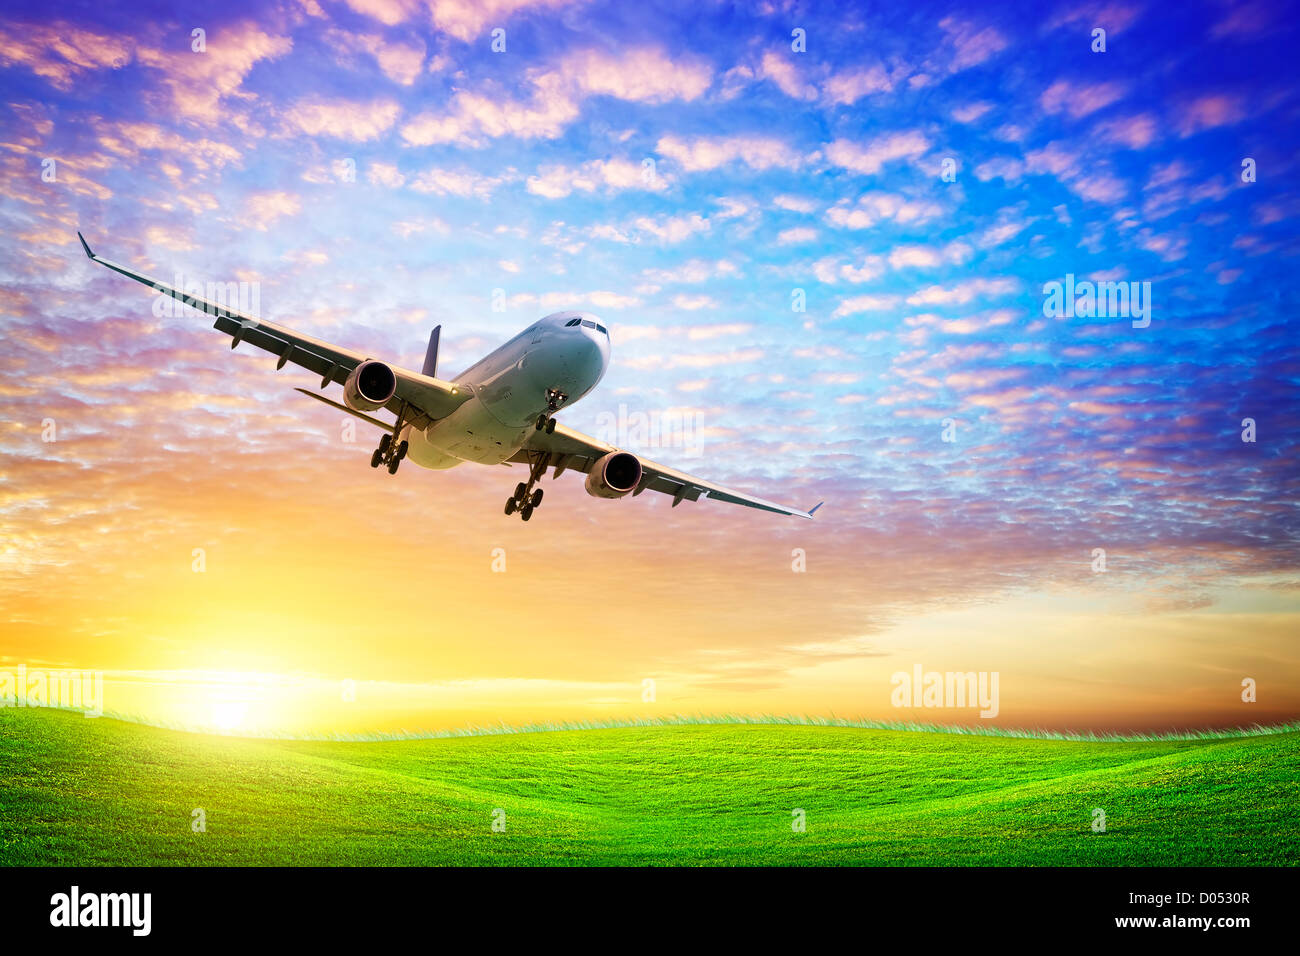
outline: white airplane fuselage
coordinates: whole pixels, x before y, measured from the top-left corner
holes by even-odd
[[[602,323],[589,313],[561,312],[546,316],[451,380],[471,388],[474,396],[445,418],[435,421],[423,430],[407,424],[399,436],[409,443],[408,458],[424,468],[445,469],[465,462],[500,464],[515,455],[535,428],[538,417],[549,412],[548,393],[557,392],[565,396],[560,407],[567,407],[594,389],[609,368],[610,341]]]

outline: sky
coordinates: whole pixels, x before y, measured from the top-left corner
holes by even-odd
[[[954,4],[602,3],[559,0],[359,0],[224,4],[63,3],[44,12],[5,0],[0,10],[0,669],[102,671],[105,711],[227,732],[352,732],[683,714],[782,714],[1103,731],[1242,726],[1300,717],[1296,283],[1299,211],[1295,8],[1267,2]],[[75,237],[80,228],[98,253],[168,280],[250,284],[263,318],[418,370],[431,327],[442,324],[441,375],[458,372],[544,314],[572,308],[594,311],[611,330],[612,366],[597,391],[561,413],[560,421],[702,477],[801,508],[825,500],[812,523],[712,502],[589,498],[575,473],[546,483],[546,503],[527,525],[501,513],[521,469],[370,470],[375,433],[292,390],[318,380],[215,333],[198,313],[160,311],[150,291],[87,261]],[[897,673],[997,674],[997,716],[966,706],[899,706]],[[1125,283],[1130,309],[1053,309],[1052,284]]]

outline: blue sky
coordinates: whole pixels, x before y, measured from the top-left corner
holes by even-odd
[[[117,429],[164,435],[172,452],[219,458],[232,474],[274,475],[277,441],[326,468],[329,414],[285,403],[286,382],[255,356],[230,357],[200,321],[152,318],[148,293],[82,260],[73,232],[80,227],[101,254],[170,276],[257,281],[265,317],[417,367],[430,327],[443,324],[443,374],[461,369],[543,313],[585,307],[611,326],[614,363],[600,390],[562,417],[583,430],[617,409],[686,411],[700,423],[705,454],[684,462],[680,448],[650,448],[651,456],[801,507],[827,499],[817,539],[842,572],[820,597],[839,601],[827,631],[846,640],[896,619],[896,610],[1068,586],[1095,546],[1119,555],[1110,584],[1151,610],[1221,606],[1225,582],[1267,583],[1256,600],[1272,608],[1281,581],[1294,593],[1296,554],[1296,291],[1297,147],[1294,7],[1274,3],[1100,4],[645,4],[311,0],[276,4],[64,4],[41,16],[9,2],[0,21],[3,312],[7,466],[2,524],[15,542],[36,540],[31,495],[76,528],[90,494],[138,502],[139,455]],[[1043,284],[1066,277],[1151,283],[1151,325],[1136,329],[1127,317],[1045,318]],[[32,421],[68,419],[98,477],[55,467],[32,441]],[[8,565],[24,571],[70,561],[74,539],[9,547]],[[662,511],[650,505],[627,526],[648,561],[663,562]],[[460,508],[494,514],[501,494],[457,476],[446,487]],[[725,519],[705,518],[711,561],[729,553]],[[854,603],[892,573],[899,586]],[[1256,421],[1256,442],[1242,442],[1244,418]],[[889,554],[865,570],[857,555]]]

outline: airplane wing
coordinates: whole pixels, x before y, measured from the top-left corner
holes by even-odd
[[[232,337],[231,349],[246,342],[278,356],[277,370],[291,362],[322,376],[321,389],[333,382],[343,383],[354,368],[370,357],[290,330],[239,312],[222,303],[196,296],[94,254],[79,231],[78,236],[88,257],[93,261],[207,314],[215,317],[214,328]],[[385,407],[421,428],[450,414],[473,394],[470,386],[445,381],[390,365],[398,380],[395,395]]]
[[[674,508],[683,500],[696,501],[702,496],[765,511],[811,519],[822,502],[806,511],[778,504],[706,481],[669,467],[648,460],[637,455],[643,470],[642,482],[631,494],[638,495],[647,489],[671,495]],[[589,471],[593,464],[606,454],[619,449],[557,422],[554,432],[549,434],[543,430],[532,431],[524,446],[510,461],[534,465],[542,455],[549,455],[548,463],[556,467],[556,477],[565,470]]]

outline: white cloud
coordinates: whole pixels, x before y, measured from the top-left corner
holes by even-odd
[[[828,223],[839,228],[858,229],[869,228],[884,220],[891,220],[902,224],[921,223],[940,215],[943,209],[931,201],[909,200],[898,194],[876,192],[861,196],[855,205],[850,205],[846,199],[828,209],[825,218]]]
[[[496,187],[507,180],[509,176],[493,177],[485,176],[468,169],[454,170],[432,168],[417,175],[412,179],[410,188],[418,192],[442,196],[449,195],[464,197],[488,198]]]
[[[592,160],[575,169],[559,165],[539,169],[537,174],[527,179],[528,192],[548,198],[564,198],[576,190],[591,193],[603,188],[606,193],[635,189],[657,192],[668,188],[668,179],[652,170],[648,172],[641,163],[619,158],[608,160]]]
[[[900,159],[912,159],[925,153],[931,144],[919,130],[907,130],[884,135],[865,145],[848,140],[838,139],[829,144],[826,149],[826,158],[834,165],[866,174],[877,174],[885,163]]]
[[[982,279],[978,278],[964,281],[948,287],[934,285],[920,290],[907,298],[908,305],[939,305],[954,304],[963,305],[978,297],[1010,294],[1018,290],[1020,284],[1013,278]]]
[[[777,240],[779,244],[793,244],[804,243],[813,241],[817,238],[818,234],[817,230],[809,227],[797,227],[784,230],[778,233]]]
[[[784,139],[758,136],[701,137],[688,141],[674,135],[669,135],[660,139],[656,148],[660,154],[679,163],[686,172],[706,171],[736,161],[741,161],[752,168],[761,170],[776,167],[797,170],[803,159]]]

